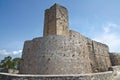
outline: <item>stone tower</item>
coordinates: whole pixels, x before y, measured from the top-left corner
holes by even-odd
[[[44,36],[51,35],[58,35],[69,36],[68,21],[68,12],[66,8],[57,4],[54,4],[53,6],[48,9],[45,10],[45,14],[44,27],[44,34],[43,32]]]

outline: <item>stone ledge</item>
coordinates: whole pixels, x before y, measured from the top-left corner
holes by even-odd
[[[12,80],[99,80],[97,79],[102,80],[112,80],[114,75],[114,72],[113,71],[109,71],[107,72],[95,73],[91,74],[93,73],[87,74],[74,74],[60,75],[32,75],[26,74],[28,75],[24,74],[16,74],[4,73],[0,73],[0,80],[9,80],[7,79]]]
[[[38,75],[26,74],[17,74],[5,73],[0,72],[0,75],[4,75],[13,76],[39,76],[37,77],[41,76],[40,77],[44,76],[47,77],[52,76],[50,77],[59,76],[88,76],[95,75],[108,74],[113,73],[113,71],[108,71],[106,72],[93,73],[83,74],[66,74],[54,75]]]

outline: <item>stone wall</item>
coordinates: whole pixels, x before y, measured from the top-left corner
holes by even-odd
[[[87,41],[84,37],[82,38],[76,38],[60,36],[56,35],[57,36],[53,35],[55,36],[48,36],[41,38],[36,38],[30,41],[26,41],[24,45],[23,51],[22,60],[21,66],[20,73],[27,74],[73,74],[88,73],[92,72],[91,69],[90,61],[89,57],[88,50],[86,43]]]
[[[45,10],[45,14],[44,29],[44,36],[51,35],[58,35],[69,36],[69,31],[68,24],[69,26],[68,21],[68,12],[66,8],[57,4],[55,4],[51,7],[50,8],[50,9]]]
[[[110,53],[110,57],[112,65],[113,66],[120,65],[120,53]]]
[[[94,72],[98,71],[99,72],[103,71],[101,72],[106,71],[108,71],[108,69],[111,65],[109,53],[109,49],[107,45],[94,41],[92,41],[93,50],[92,48],[93,51],[92,52],[94,53],[89,55],[93,57],[90,57],[91,61],[92,59],[93,64],[94,64],[96,65],[92,65],[92,62],[91,65],[92,66],[94,67],[92,67]],[[90,52],[90,51],[89,50],[89,52]]]
[[[8,69],[4,68],[0,68],[0,72],[3,72],[8,73]]]
[[[55,35],[56,33],[56,13],[55,15],[56,11],[56,7],[51,7],[50,9],[46,9],[45,11],[44,22],[44,30],[43,34],[44,36],[51,35]]]
[[[74,31],[70,30],[70,37],[61,36],[56,35],[52,36],[45,36],[40,38],[36,38],[30,41],[26,41],[24,45],[22,60],[21,68],[20,72],[24,74],[76,74],[85,73],[96,72],[100,72],[107,71],[108,69],[111,65],[109,54],[109,50],[107,45],[94,41]]]
[[[69,37],[77,38],[81,39],[79,38],[83,35],[79,35],[81,34],[77,32],[72,30],[69,30]]]
[[[114,74],[114,73],[110,71],[110,72],[99,73],[93,74],[86,74],[84,75],[80,74],[74,75],[76,74],[72,75],[20,75],[16,74],[18,75],[14,74],[0,73],[0,80],[113,80]]]
[[[90,62],[91,67],[93,72],[96,72],[107,71],[108,69],[111,65],[109,53],[109,49],[107,45],[94,41],[86,37],[75,31],[71,30],[70,31],[69,35],[70,33],[70,37],[77,38],[81,40],[85,40],[84,44],[85,44],[87,48],[85,49],[89,52],[86,53],[89,54]]]

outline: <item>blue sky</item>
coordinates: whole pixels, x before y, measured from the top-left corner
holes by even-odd
[[[61,4],[67,8],[69,12],[69,28],[79,32],[84,35],[90,38],[109,45],[111,53],[112,52],[120,52],[120,27],[120,0],[0,0],[0,59],[4,58],[5,56],[10,55],[14,57],[19,56],[21,56],[22,48],[23,50],[23,45],[25,40],[30,40],[36,37],[38,37],[42,36],[43,32],[44,16],[44,10],[48,8],[54,4],[55,3]]]

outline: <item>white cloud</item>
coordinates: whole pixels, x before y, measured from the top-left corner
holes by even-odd
[[[3,50],[0,50],[0,55],[9,55],[10,53],[11,52],[7,52],[4,48]]]
[[[4,49],[2,50],[0,50],[0,55],[17,55],[22,53],[22,50],[18,50],[10,52]]]
[[[97,41],[99,41],[108,45],[110,49],[111,52],[120,52],[120,36],[118,35],[120,35],[117,31],[117,30],[120,26],[116,24],[111,23],[107,23],[109,24],[103,26],[103,31],[97,35],[96,36],[95,35],[93,39]]]
[[[19,54],[23,53],[22,52],[22,50],[17,50],[19,51],[13,51],[13,53],[14,55]]]
[[[103,29],[105,33],[107,33],[111,32],[111,31],[113,28],[117,28],[117,25],[113,23],[108,23],[108,24],[103,26]]]

